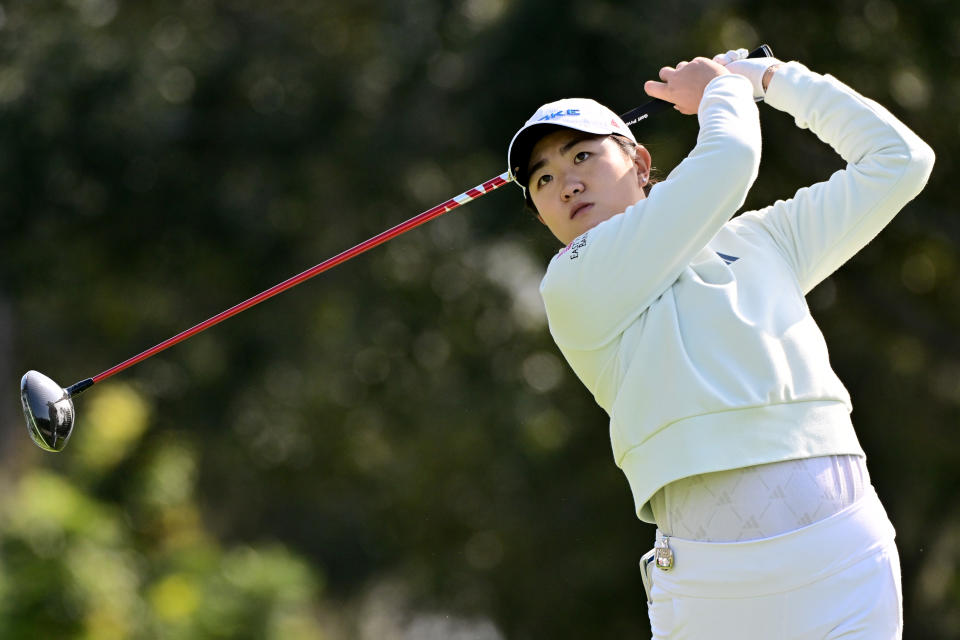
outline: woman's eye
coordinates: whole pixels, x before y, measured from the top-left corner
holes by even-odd
[[[591,155],[589,151],[579,151],[574,157],[574,161],[577,163],[581,162],[587,159]]]
[[[547,184],[552,180],[552,176],[548,174],[545,174],[540,176],[537,180],[536,185],[538,189],[541,188]]]

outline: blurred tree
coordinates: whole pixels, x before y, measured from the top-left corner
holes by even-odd
[[[795,4],[746,1],[648,6],[604,0],[590,3],[489,0],[323,3],[188,0],[165,3],[74,0],[0,4],[0,372],[40,369],[65,384],[85,378],[500,171],[507,140],[539,103],[565,95],[589,95],[624,110],[644,101],[640,86],[664,63],[766,41],[781,55],[835,75],[894,110],[939,151],[931,186],[870,247],[811,294],[810,303],[832,346],[833,363],[854,394],[856,424],[877,486],[900,533],[908,638],[951,638],[960,635],[956,424],[960,410],[957,251],[960,235],[948,189],[960,118],[960,10],[946,2],[873,0]],[[652,530],[635,519],[627,486],[611,459],[605,419],[563,362],[548,337],[536,285],[555,243],[505,188],[130,370],[78,399],[77,433],[65,454],[51,457],[32,448],[14,404],[2,411],[3,490],[0,495],[0,625],[6,637],[562,638],[643,636],[648,625],[636,561],[650,545]],[[841,166],[831,151],[780,113],[763,108],[764,165],[747,207],[769,203]],[[694,144],[696,122],[667,114],[638,131],[664,175]]]

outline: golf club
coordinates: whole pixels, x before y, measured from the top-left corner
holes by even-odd
[[[22,376],[20,393],[22,406],[30,437],[42,449],[53,452],[61,451],[66,445],[73,431],[75,413],[72,398],[92,386],[261,302],[293,287],[350,259],[460,206],[489,193],[513,180],[508,171],[476,186],[401,223],[188,329],[96,375],[64,388],[42,373],[32,370]],[[628,126],[639,122],[672,106],[668,101],[653,99],[621,116]],[[750,53],[748,57],[764,57],[773,55],[771,48],[763,45]]]

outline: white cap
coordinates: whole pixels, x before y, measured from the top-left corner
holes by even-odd
[[[549,130],[545,125],[568,128],[595,134],[619,134],[636,143],[636,139],[630,129],[618,115],[608,108],[592,99],[582,98],[568,98],[542,105],[514,136],[508,149],[508,171],[516,183],[526,192],[526,170],[533,147]]]

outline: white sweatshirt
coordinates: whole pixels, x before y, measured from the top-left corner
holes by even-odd
[[[654,522],[648,501],[665,484],[692,475],[799,458],[840,454],[863,455],[849,417],[852,409],[849,394],[830,366],[826,344],[806,305],[804,295],[868,243],[925,184],[933,165],[934,151],[886,110],[834,79],[792,61],[774,73],[764,100],[768,105],[791,114],[800,128],[810,128],[849,164],[826,181],[797,191],[793,198],[729,219],[740,208],[757,173],[761,144],[759,121],[749,80],[732,74],[718,77],[707,86],[698,113],[700,132],[694,150],[643,200],[586,232],[552,259],[541,284],[551,334],[572,368],[610,416],[610,433],[615,460],[628,478],[640,519]]]

